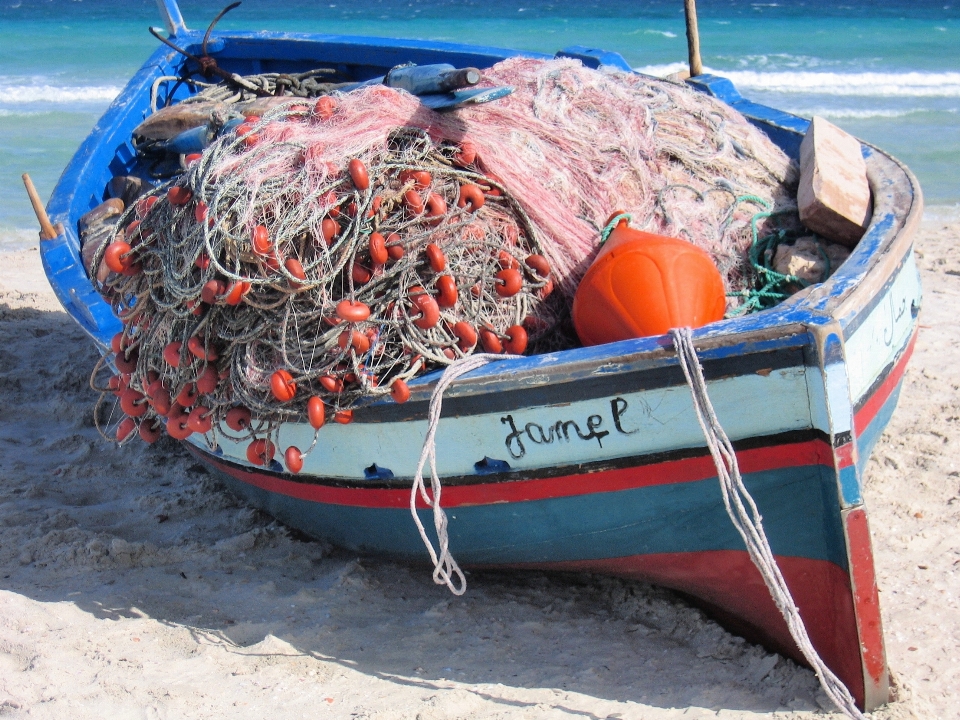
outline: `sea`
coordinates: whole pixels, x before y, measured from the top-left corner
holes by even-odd
[[[698,0],[701,52],[707,71],[729,77],[745,97],[806,117],[817,114],[902,159],[919,178],[929,212],[956,215],[960,207],[960,0],[781,0],[772,3],[743,0]],[[0,249],[12,249],[36,242],[37,226],[21,182],[21,174],[29,171],[43,199],[48,198],[64,166],[122,86],[157,46],[147,27],[164,25],[153,0],[0,0]],[[573,44],[618,51],[637,70],[660,76],[684,68],[687,54],[682,0],[327,0],[246,0],[221,20],[220,29],[262,29],[412,38],[490,45],[552,53]],[[189,28],[205,28],[227,0],[183,0],[180,7]]]

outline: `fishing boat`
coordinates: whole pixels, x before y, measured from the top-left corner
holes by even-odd
[[[741,635],[805,662],[724,508],[716,469],[704,440],[672,340],[659,336],[506,360],[473,370],[447,388],[434,443],[450,548],[464,567],[591,572],[643,580],[679,591]],[[873,201],[872,221],[850,258],[827,280],[766,311],[711,323],[692,334],[710,398],[736,452],[744,482],[759,508],[772,550],[816,650],[864,710],[887,703],[889,683],[869,527],[862,486],[867,459],[894,410],[916,337],[921,294],[912,240],[923,209],[919,186],[908,169],[878,148],[862,144]],[[300,473],[291,475],[278,462],[263,468],[248,461],[244,446],[225,438],[214,451],[198,439],[185,441],[190,451],[219,474],[233,492],[290,526],[348,549],[423,562],[425,549],[410,516],[411,485],[427,429],[428,403],[439,372],[411,382],[412,397],[404,405],[380,401],[357,411],[352,425],[327,425]],[[187,59],[162,45],[130,80],[68,164],[46,208],[57,230],[40,244],[45,272],[62,305],[105,354],[122,324],[89,281],[81,259],[77,220],[104,200],[104,189],[112,176],[140,171],[130,132],[150,113],[151,89],[159,77],[178,75]],[[400,63],[487,67],[512,55],[547,56],[488,47],[420,41],[273,32],[223,32],[208,38],[187,29],[174,0],[161,2],[172,42],[196,55],[203,49],[230,73],[298,72],[317,67],[334,68],[342,80],[358,82],[381,76]],[[723,77],[699,74],[686,82],[738,110],[794,159],[809,121],[747,100]],[[632,71],[620,54],[578,46],[557,52],[592,67],[609,66]],[[286,423],[279,432],[284,444],[310,445],[314,430],[305,421]],[[173,101],[189,96],[190,86],[179,85]],[[428,526],[429,509],[419,511]]]

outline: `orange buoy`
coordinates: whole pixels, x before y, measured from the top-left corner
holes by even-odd
[[[340,410],[335,412],[334,419],[336,423],[343,424],[350,424],[353,420],[353,410]]]
[[[288,402],[294,398],[296,393],[296,384],[289,372],[283,369],[278,369],[272,374],[270,382],[270,388],[273,395],[279,402]]]
[[[210,431],[212,427],[212,418],[210,410],[203,406],[198,406],[190,412],[187,421],[187,427],[193,431],[200,434],[204,434]]]
[[[432,270],[437,273],[442,272],[446,266],[446,259],[444,253],[436,243],[431,243],[426,246],[425,251],[429,265],[430,265]]]
[[[246,454],[248,461],[255,465],[264,466],[268,465],[273,459],[275,452],[275,447],[273,443],[266,439],[256,439],[251,442],[247,448]]]
[[[461,351],[466,352],[476,346],[478,339],[477,333],[473,326],[464,321],[459,321],[452,327],[452,332],[458,339],[457,345]]]
[[[336,313],[339,318],[348,322],[360,322],[366,320],[370,315],[370,308],[364,303],[347,299],[339,302],[336,308]]]
[[[300,450],[295,446],[289,446],[285,452],[285,460],[288,470],[292,473],[297,474],[303,469],[303,456]]]
[[[373,264],[377,266],[385,265],[389,257],[385,239],[382,234],[376,232],[372,232],[369,238],[369,253]]]
[[[485,200],[482,189],[478,186],[470,183],[463,183],[460,187],[457,205],[460,208],[465,208],[469,212],[473,213],[478,211],[484,204]]]
[[[354,158],[348,163],[348,171],[351,177],[352,182],[357,189],[361,191],[366,191],[369,187],[369,179],[366,167],[361,160]]]
[[[456,282],[452,276],[448,275],[442,275],[436,279],[435,286],[437,290],[436,301],[439,306],[445,308],[451,308],[455,306],[459,296]]]
[[[193,406],[199,395],[199,391],[196,384],[191,382],[184,385],[176,398],[176,402],[181,406],[185,408]]]
[[[496,282],[495,289],[497,294],[501,297],[511,297],[517,294],[522,288],[523,278],[519,270],[511,267],[500,271],[496,273]]]
[[[581,282],[574,299],[573,321],[580,340],[587,346],[633,338],[660,335],[675,327],[698,327],[723,318],[726,306],[725,291],[722,277],[708,253],[684,240],[651,234],[630,228],[626,220],[620,220]]]
[[[497,334],[491,328],[485,327],[480,329],[480,340],[485,352],[495,354],[501,354],[503,351],[503,345]]]
[[[104,254],[104,262],[111,271],[121,273],[130,265],[130,261],[122,257],[131,251],[131,247],[128,243],[119,240],[111,243],[107,248]]]
[[[319,98],[314,106],[313,110],[315,118],[322,121],[329,120],[334,114],[337,108],[338,103],[335,99],[329,96],[324,96]]]
[[[178,341],[174,341],[167,344],[164,348],[162,353],[165,361],[170,366],[175,368],[179,367],[180,361],[180,355],[182,346],[182,342]]]
[[[228,427],[239,432],[247,429],[251,423],[252,417],[252,413],[248,408],[241,406],[237,406],[227,411],[225,420]]]
[[[116,430],[116,440],[121,443],[125,441],[137,428],[136,422],[130,417],[125,417],[119,424]]]
[[[307,407],[308,420],[311,426],[315,429],[320,429],[325,423],[325,407],[320,397],[313,396],[308,400]]]
[[[329,392],[334,393],[339,393],[344,391],[344,382],[342,379],[332,375],[324,375],[319,378],[320,385]]]
[[[214,366],[207,364],[200,373],[195,381],[197,388],[201,394],[210,394],[214,392],[219,382],[219,374]]]
[[[461,167],[465,167],[474,163],[477,156],[477,148],[472,142],[464,141],[459,146],[452,159],[455,163]]]
[[[152,444],[160,438],[163,426],[158,419],[152,419],[141,423],[138,430],[141,439],[148,444]]]
[[[406,382],[401,379],[395,379],[390,385],[391,396],[394,401],[399,404],[405,403],[410,397],[410,391]]]
[[[528,342],[528,335],[525,329],[519,325],[514,325],[507,329],[505,333],[508,339],[503,344],[504,351],[509,354],[522,355],[526,349]]]

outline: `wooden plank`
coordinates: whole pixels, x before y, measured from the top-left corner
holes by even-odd
[[[870,193],[865,164],[859,141],[823,118],[814,116],[800,147],[801,178],[798,193],[798,202],[801,221],[811,230],[833,241],[853,247],[864,234],[871,218]]]

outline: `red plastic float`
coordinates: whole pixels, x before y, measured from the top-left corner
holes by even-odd
[[[295,474],[300,472],[303,467],[303,456],[300,450],[295,446],[289,446],[285,452],[285,463],[289,471]]]
[[[344,381],[340,378],[330,375],[324,375],[319,378],[320,385],[329,392],[334,393],[341,393],[344,389]]]
[[[188,383],[185,384],[176,398],[176,403],[184,408],[191,407],[194,405],[199,395],[198,389],[195,383]]]
[[[459,297],[456,282],[452,276],[448,275],[442,275],[436,279],[435,286],[437,290],[436,300],[438,305],[443,308],[450,308],[455,306]]]
[[[329,96],[323,96],[318,99],[314,106],[313,111],[315,118],[322,121],[328,120],[335,114],[338,104],[336,100]]]
[[[399,404],[405,403],[410,397],[410,391],[406,382],[401,379],[395,379],[391,384],[390,390],[392,399]]]
[[[210,394],[214,392],[219,382],[219,376],[214,365],[206,365],[196,379],[196,386],[201,394]]]
[[[162,432],[163,426],[161,422],[157,419],[153,419],[142,422],[139,427],[139,434],[142,440],[148,444],[152,444],[158,440]]]
[[[432,270],[438,273],[443,271],[446,266],[446,259],[444,253],[436,243],[429,243],[424,250]]]
[[[458,339],[457,345],[461,351],[466,352],[475,347],[478,341],[478,336],[474,327],[465,321],[459,321],[452,327],[452,332]]]
[[[311,426],[315,429],[320,429],[325,423],[325,406],[320,397],[314,396],[308,400],[307,409],[308,420]]]
[[[172,367],[175,368],[179,367],[180,363],[180,357],[182,346],[182,342],[178,341],[174,341],[167,344],[163,349],[162,354],[165,362]]]
[[[517,294],[521,290],[523,282],[522,276],[519,270],[511,267],[500,271],[496,274],[497,283],[495,287],[497,294],[501,297],[511,297]]]
[[[335,413],[334,418],[334,422],[341,424],[350,424],[353,420],[354,410],[340,410]]]
[[[640,337],[661,335],[676,327],[698,327],[723,318],[726,305],[725,290],[722,277],[708,253],[684,240],[656,235],[632,229],[624,218],[616,226],[581,282],[573,302],[573,321],[580,340],[587,346]]]
[[[336,308],[336,313],[338,317],[347,322],[360,322],[366,320],[370,315],[370,308],[364,303],[347,299],[339,302]]]
[[[514,325],[507,329],[505,333],[507,337],[507,341],[503,343],[503,348],[506,353],[518,355],[522,355],[526,349],[528,342],[528,335],[525,329],[519,325]]]
[[[341,230],[339,223],[330,217],[322,219],[321,226],[321,230],[324,241],[328,247],[332,245],[334,240]]]
[[[454,163],[461,167],[467,167],[475,162],[478,152],[476,147],[472,142],[467,141],[460,143],[458,150],[453,156]]]
[[[296,385],[290,373],[283,369],[277,369],[271,376],[270,387],[273,395],[279,402],[288,402],[294,398],[296,393]]]
[[[185,206],[190,202],[193,196],[192,191],[184,187],[178,186],[172,186],[167,191],[167,198],[170,203],[175,206]]]
[[[377,232],[372,232],[369,238],[369,251],[372,263],[379,266],[385,265],[389,258],[386,241],[383,235]]]
[[[272,461],[275,454],[275,446],[270,440],[260,438],[252,441],[247,448],[246,455],[249,462],[259,466],[266,466]]]
[[[225,419],[227,426],[232,430],[240,432],[246,430],[250,425],[252,418],[251,412],[248,408],[241,406],[237,406],[227,411]]]
[[[447,211],[447,205],[445,200],[439,193],[429,193],[425,204],[426,208],[426,214],[430,225],[435,226],[440,224],[446,215]]]
[[[207,408],[203,406],[197,406],[190,412],[187,422],[187,427],[193,431],[200,434],[204,434],[210,431],[212,427],[212,420],[211,411]]]
[[[348,167],[348,171],[351,177],[352,182],[357,189],[361,191],[366,191],[369,187],[369,179],[366,167],[361,160],[355,158],[350,160]]]
[[[458,207],[467,209],[471,213],[477,212],[485,203],[485,199],[482,189],[476,185],[467,183],[460,186],[459,197],[457,203]]]
[[[415,215],[421,215],[424,211],[424,205],[423,200],[420,195],[416,190],[411,189],[406,192],[403,197],[405,205],[410,212]]]
[[[104,254],[104,262],[111,271],[121,273],[131,265],[130,261],[124,257],[131,250],[131,246],[127,243],[123,241],[115,241],[108,246]]]
[[[132,418],[128,417],[122,420],[118,425],[116,432],[116,438],[118,442],[123,443],[137,428],[136,423]]]
[[[258,225],[253,228],[251,239],[253,250],[258,254],[264,256],[268,255],[274,249],[269,237],[269,233],[266,227],[262,225]]]
[[[418,286],[410,289],[410,300],[415,309],[419,311],[419,316],[413,320],[414,325],[422,330],[426,330],[433,327],[438,323],[440,316],[439,307],[437,301],[422,288]]]
[[[501,354],[503,351],[503,345],[500,338],[498,336],[492,329],[484,327],[480,331],[480,340],[485,352],[495,354]]]
[[[234,281],[227,288],[223,295],[223,300],[226,305],[231,306],[239,305],[251,288],[251,283],[244,281]]]

